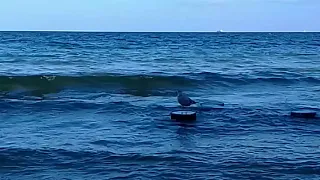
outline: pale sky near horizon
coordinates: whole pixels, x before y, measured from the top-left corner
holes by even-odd
[[[51,30],[84,31],[216,31],[221,29],[227,31],[320,31],[320,0],[89,0],[2,0],[0,7],[0,31],[13,30]]]

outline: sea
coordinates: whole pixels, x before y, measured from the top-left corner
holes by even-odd
[[[243,33],[229,32],[218,33],[214,32],[140,32],[34,32],[0,32],[0,180],[52,180],[155,179],[193,180],[212,179],[252,179],[267,180],[276,179],[315,180],[320,178],[320,33],[250,32]],[[195,121],[172,120],[170,114],[180,109],[195,112],[198,117]],[[177,90],[182,91],[198,103],[188,107],[181,107],[177,100]],[[291,111],[314,111],[318,115],[313,118],[291,117]]]

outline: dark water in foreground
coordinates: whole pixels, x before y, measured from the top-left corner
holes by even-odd
[[[92,180],[109,179],[282,179],[320,179],[320,119],[297,119],[288,116],[291,110],[310,109],[319,112],[320,93],[320,33],[67,33],[39,32],[0,32],[0,179],[88,179]],[[211,109],[204,110],[194,107],[198,112],[198,120],[193,123],[180,123],[170,120],[169,113],[179,108],[175,98],[178,88]],[[225,102],[225,107],[215,105],[216,101]]]

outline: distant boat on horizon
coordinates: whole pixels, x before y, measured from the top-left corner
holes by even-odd
[[[223,30],[219,30],[216,32],[220,33],[224,31]]]

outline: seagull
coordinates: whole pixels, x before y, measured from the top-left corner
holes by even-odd
[[[177,99],[180,105],[185,106],[191,106],[192,104],[196,104],[196,102],[188,97],[187,95],[182,92],[183,91],[178,90],[177,92],[178,94]]]

